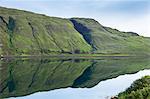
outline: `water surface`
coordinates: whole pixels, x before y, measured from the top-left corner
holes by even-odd
[[[84,59],[30,59],[9,59],[0,61],[0,97],[5,98],[15,97],[23,99],[42,99],[40,98],[49,99],[104,99],[112,97],[110,96],[116,95],[120,92],[125,90],[135,80],[140,78],[145,75],[150,75],[150,58],[130,58],[118,58]]]

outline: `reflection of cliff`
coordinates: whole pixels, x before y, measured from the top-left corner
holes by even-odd
[[[37,91],[51,90],[53,89],[67,87],[72,86],[73,83],[75,79],[77,79],[84,71],[87,67],[91,65],[91,62],[82,60],[81,61],[71,60],[29,60],[18,60],[16,61],[11,61],[7,62],[7,67],[5,70],[4,75],[7,75],[1,83],[0,95],[1,97],[20,96],[29,94],[33,93]],[[1,70],[2,72],[4,71],[2,70]],[[7,72],[6,70],[7,68]]]
[[[73,87],[87,87],[89,88],[94,86],[97,85],[100,81],[113,78],[118,76],[121,75],[129,73],[134,73],[140,70],[145,69],[150,69],[150,58],[131,58],[127,59],[121,59],[117,60],[119,59],[109,60],[111,59],[96,61],[97,62],[90,67],[88,67],[80,77],[76,79],[73,85]]]

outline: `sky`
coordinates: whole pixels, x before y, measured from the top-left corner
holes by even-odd
[[[135,32],[143,36],[145,36],[150,37],[150,0],[0,0],[0,6],[4,7],[21,9],[43,14],[45,14],[49,16],[52,16],[66,18],[76,17],[93,18],[98,21],[99,21],[99,23],[105,26],[111,27],[123,31],[130,31]]]

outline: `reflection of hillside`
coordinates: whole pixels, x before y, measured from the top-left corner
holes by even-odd
[[[49,59],[45,59],[39,60],[41,59],[23,60],[17,60],[5,61],[1,62],[1,67],[0,76],[1,74],[0,83],[0,96],[2,97],[21,96],[26,95],[37,92],[38,91],[45,91],[57,89],[61,88],[74,87],[92,87],[98,84],[100,81],[113,78],[123,74],[129,73],[133,73],[143,69],[150,68],[150,63],[149,58],[132,58],[126,59],[128,58],[118,59],[112,59],[108,58],[110,59],[92,60],[75,60],[71,59],[69,60]]]
[[[127,59],[116,59],[110,60],[110,59],[95,61],[95,62],[92,66],[87,68],[81,76],[77,79],[75,81],[73,85],[73,87],[92,87],[98,84],[100,81],[113,78],[113,77],[117,77],[117,76],[129,73],[134,73],[140,70],[150,68],[150,58],[127,58],[129,59],[125,58]]]
[[[6,76],[3,76],[3,82],[1,82],[1,89],[0,89],[2,98],[3,97],[16,96],[26,95],[38,91],[51,90],[53,89],[67,87],[72,85],[75,79],[77,79],[91,63],[90,61],[86,61],[80,60],[82,61],[65,60],[67,61],[61,60],[54,61],[48,60],[37,60],[39,61],[33,60],[18,60],[16,61],[12,61],[5,63],[7,66],[5,65],[6,68],[3,70],[5,71],[4,73],[2,69],[1,72]]]

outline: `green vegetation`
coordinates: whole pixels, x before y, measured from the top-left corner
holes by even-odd
[[[118,97],[120,99],[150,99],[150,76],[146,76],[140,79],[135,81],[126,91],[119,94]]]
[[[36,55],[69,54],[82,54],[93,53],[101,55],[106,54],[112,55],[115,54],[141,55],[149,55],[150,51],[150,38],[143,37],[138,35],[138,34],[130,32],[122,32],[112,28],[106,27],[103,26],[93,19],[83,18],[75,18],[67,19],[47,16],[30,12],[19,10],[0,7],[0,44],[4,45],[0,48],[0,54],[7,56],[12,55],[20,56],[21,55]]]
[[[143,37],[138,35],[138,34],[131,32],[122,32],[118,30],[103,26],[93,19],[77,18],[74,18],[70,19],[74,25],[77,31],[80,32],[88,43],[89,44],[91,45],[93,49],[93,53],[104,53],[109,54],[113,53],[120,54],[139,54],[137,55],[148,54],[150,51],[150,38]]]
[[[17,10],[2,8],[0,8],[0,35],[0,39],[1,39],[4,46],[3,47],[3,54],[6,55],[20,55],[24,54],[25,55],[35,55],[48,54],[57,53],[55,54],[62,53],[80,53],[90,52],[91,48],[86,42],[83,38],[82,35],[75,30],[74,27],[71,22],[67,19],[58,18],[45,16],[45,15],[34,14],[34,13]]]

